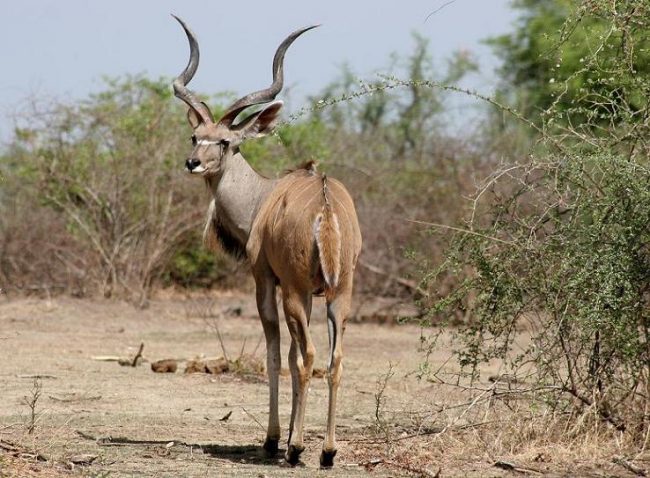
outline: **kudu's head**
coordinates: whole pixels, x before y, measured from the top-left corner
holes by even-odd
[[[190,58],[188,64],[181,74],[173,81],[174,94],[189,106],[187,117],[193,130],[192,139],[193,149],[186,162],[186,169],[191,173],[206,177],[219,176],[226,158],[238,152],[239,145],[247,139],[265,136],[274,128],[283,105],[282,101],[273,101],[283,86],[283,63],[285,52],[297,37],[318,25],[307,27],[293,32],[279,46],[273,59],[273,81],[270,87],[244,96],[233,103],[219,120],[215,121],[209,107],[203,102],[186,86],[193,77],[198,67],[199,59],[198,43],[194,34],[182,20],[174,15],[185,31],[190,45]],[[235,123],[236,118],[246,109],[252,106],[266,103],[270,104]]]

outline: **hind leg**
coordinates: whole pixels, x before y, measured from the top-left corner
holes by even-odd
[[[342,346],[342,340],[345,321],[350,309],[352,287],[351,286],[340,291],[336,297],[327,303],[327,319],[329,339],[329,355],[328,376],[329,394],[327,424],[327,429],[320,460],[321,467],[327,468],[332,467],[336,453],[335,428],[337,395],[343,369],[342,362],[343,355]]]
[[[311,311],[311,293],[302,294],[294,290],[283,290],[283,302],[286,319],[292,341],[289,357],[293,389],[293,397],[288,449],[286,456],[287,461],[293,465],[298,463],[300,455],[304,449],[303,429],[307,397],[310,380],[313,370],[315,350],[309,331],[309,315]]]

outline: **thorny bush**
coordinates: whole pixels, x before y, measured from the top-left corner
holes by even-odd
[[[36,111],[29,115],[25,127],[19,128],[3,159],[0,195],[0,285],[9,290],[45,289],[54,292],[62,290],[79,295],[99,291],[108,297],[118,293],[144,305],[154,280],[169,271],[168,265],[178,252],[201,247],[195,231],[199,229],[204,215],[205,192],[201,185],[188,186],[182,170],[182,159],[187,144],[181,143],[182,112],[173,106],[166,82],[156,82],[137,77],[108,82],[108,88],[102,93],[75,105],[57,104],[48,111]]]
[[[458,308],[469,308],[471,320],[460,329],[457,356],[465,371],[477,379],[482,365],[495,358],[505,360],[505,371],[533,385],[528,389],[542,403],[577,420],[593,415],[640,446],[650,429],[647,411],[650,404],[650,151],[647,146],[650,78],[637,76],[637,69],[648,68],[647,46],[650,23],[646,2],[587,1],[578,2],[561,32],[547,32],[557,36],[547,55],[562,57],[571,47],[575,35],[590,35],[591,53],[580,62],[580,74],[591,80],[576,87],[574,72],[568,71],[556,97],[557,102],[546,109],[537,142],[527,160],[504,165],[487,178],[475,196],[474,207],[462,231],[452,237],[445,262],[425,276],[424,283],[435,290],[438,276],[453,273],[462,277],[455,288],[430,307],[430,317],[451,317]],[[530,337],[525,347],[517,337],[522,328]]]

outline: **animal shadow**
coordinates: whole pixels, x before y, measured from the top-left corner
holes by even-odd
[[[285,449],[279,449],[276,455],[272,457],[268,456],[261,446],[257,445],[232,445],[210,444],[205,444],[200,446],[204,454],[238,463],[262,465],[266,465],[287,466],[286,461],[284,459]]]

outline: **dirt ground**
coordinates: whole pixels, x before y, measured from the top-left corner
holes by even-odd
[[[417,371],[424,357],[418,350],[421,330],[415,325],[383,325],[375,323],[348,323],[344,341],[344,377],[339,399],[337,436],[339,449],[334,470],[319,470],[318,461],[325,425],[327,386],[325,377],[313,378],[306,416],[306,446],[302,465],[292,469],[281,459],[267,459],[260,451],[268,415],[268,393],[265,375],[219,374],[183,374],[183,362],[174,374],[153,374],[148,363],[134,368],[96,359],[102,356],[134,357],[141,342],[146,360],[173,358],[184,360],[199,356],[215,357],[223,354],[214,327],[217,323],[228,355],[237,358],[242,352],[262,358],[266,355],[251,295],[223,294],[206,299],[159,299],[144,311],[121,302],[71,299],[0,298],[0,476],[178,477],[233,476],[242,477],[301,476],[430,476],[497,476],[512,476],[518,472],[494,467],[496,460],[526,460],[526,455],[488,456],[487,445],[479,443],[457,458],[450,457],[437,439],[430,409],[450,402],[449,392],[437,384],[417,379]],[[535,475],[572,476],[577,475],[608,476],[621,471],[588,460],[570,467],[562,463],[537,463],[529,456]],[[327,354],[327,335],[322,304],[315,302],[311,328],[317,349],[316,367],[324,368]],[[283,375],[280,386],[280,413],[285,442],[290,411],[290,378]],[[33,433],[26,432],[30,422],[29,398],[34,392],[34,375],[40,375],[41,395],[35,404],[36,421]],[[444,339],[430,361],[442,366],[450,355]],[[377,390],[391,367],[393,376],[388,380],[377,415]],[[283,361],[288,350],[288,336],[283,325]]]

